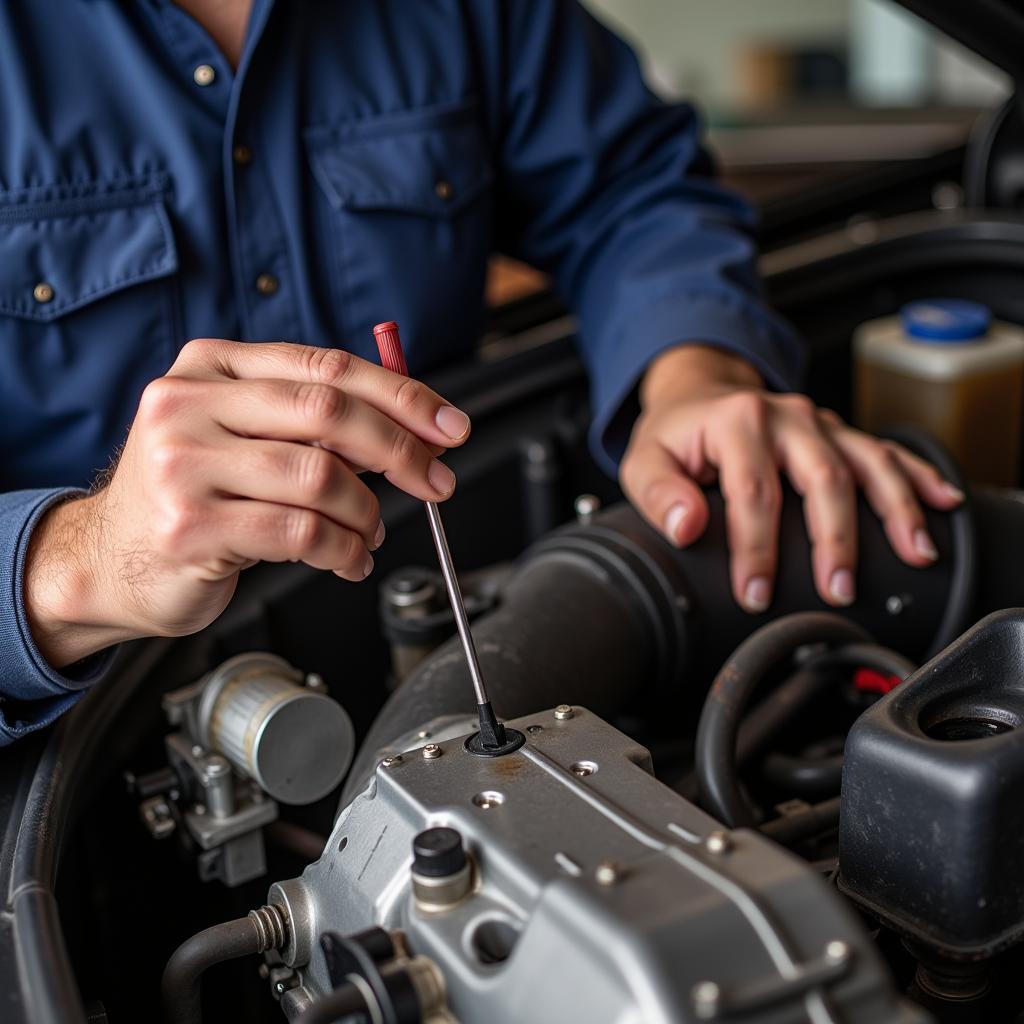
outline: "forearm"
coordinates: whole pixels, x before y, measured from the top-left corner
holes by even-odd
[[[33,639],[40,653],[53,668],[61,669],[115,644],[142,635],[121,624],[108,620],[112,602],[109,587],[104,585],[102,561],[97,556],[99,548],[97,525],[101,520],[98,496],[74,497],[50,508],[36,526],[30,539],[24,567],[23,589],[25,614]]]
[[[642,378],[639,395],[641,407],[645,408],[668,399],[679,402],[689,396],[706,396],[708,387],[724,390],[764,387],[764,381],[754,366],[742,358],[714,347],[695,342],[678,346],[664,351],[651,362]]]

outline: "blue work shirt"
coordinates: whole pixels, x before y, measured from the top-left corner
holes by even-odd
[[[667,347],[695,340],[740,353],[777,387],[792,383],[800,356],[796,341],[759,302],[748,208],[713,183],[692,108],[661,104],[645,89],[631,49],[571,0],[255,0],[240,66],[234,71],[205,29],[169,0],[0,0],[0,541],[0,578],[8,596],[0,610],[0,744],[50,721],[103,673],[104,659],[60,673],[47,664],[33,643],[22,606],[23,563],[32,528],[49,505],[105,467],[125,435],[145,384],[166,371],[188,338],[210,336],[248,341],[291,340],[374,356],[371,325],[386,318],[401,321],[412,373],[470,354],[481,332],[486,264],[491,251],[502,251],[547,271],[579,318],[580,344],[593,381],[593,451],[606,468],[614,469],[636,411],[635,386],[648,361]]]

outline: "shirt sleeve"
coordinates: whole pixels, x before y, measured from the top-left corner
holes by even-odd
[[[505,7],[505,80],[497,221],[499,247],[550,273],[579,319],[579,343],[591,378],[593,414],[590,443],[601,466],[614,474],[638,410],[636,387],[645,367],[662,351],[686,342],[708,344],[738,355],[754,365],[771,388],[789,389],[797,384],[803,365],[803,349],[787,325],[764,305],[759,295],[752,211],[742,200],[713,181],[714,164],[700,144],[700,124],[691,106],[663,104],[645,88],[635,55],[626,44],[571,0],[509,1]]]
[[[47,663],[33,640],[25,615],[23,580],[25,560],[31,532],[44,512],[55,503],[79,492],[67,489],[47,489],[0,493],[0,581],[7,595],[0,608],[0,746],[6,745],[27,733],[48,725],[77,701],[85,690],[103,676],[113,656],[113,649],[78,663],[61,673]]]

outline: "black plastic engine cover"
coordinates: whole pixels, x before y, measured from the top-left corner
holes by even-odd
[[[1012,609],[989,615],[858,719],[847,740],[843,777],[840,834],[840,889],[893,927],[945,954],[960,957],[985,956],[1020,939],[1024,933],[1024,689],[1024,610]]]

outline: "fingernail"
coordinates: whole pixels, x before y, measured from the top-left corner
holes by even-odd
[[[963,502],[965,499],[965,495],[963,491],[952,483],[946,482],[943,485],[944,492],[951,498],[959,502]]]
[[[771,598],[771,584],[768,578],[760,576],[752,578],[748,583],[744,595],[744,606],[747,611],[754,613],[764,612],[769,606]]]
[[[365,579],[372,571],[374,567],[374,560],[368,552],[364,561],[362,569],[362,578]]]
[[[835,603],[844,606],[852,604],[855,598],[855,584],[852,572],[847,569],[839,569],[832,574],[829,585],[829,594]]]
[[[446,496],[455,488],[455,476],[449,468],[435,458],[431,463],[428,473],[428,481],[435,490]]]
[[[382,544],[386,535],[386,530],[382,519],[380,520],[373,538],[372,545],[374,550],[378,549]]]
[[[927,531],[923,529],[919,529],[915,531],[913,539],[916,552],[922,557],[932,561],[936,560],[940,555]]]
[[[666,515],[664,527],[666,535],[674,545],[678,543],[677,531],[688,511],[687,506],[681,503],[676,503],[670,507]]]
[[[435,419],[437,426],[450,438],[454,440],[461,439],[468,431],[470,427],[470,419],[465,413],[452,406],[442,406],[437,413]]]

